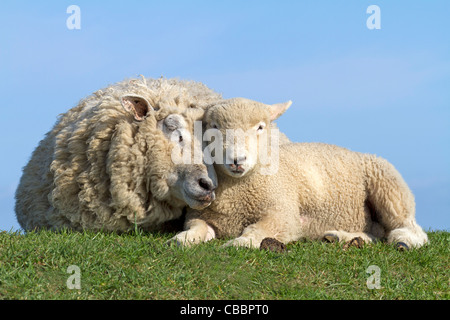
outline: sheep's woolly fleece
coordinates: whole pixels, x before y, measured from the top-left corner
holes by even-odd
[[[23,229],[28,230],[43,228],[58,230],[65,227],[77,230],[89,229],[111,231],[127,231],[136,223],[144,229],[153,229],[163,222],[180,216],[184,204],[170,196],[166,180],[170,164],[170,148],[166,138],[157,127],[157,122],[171,113],[180,113],[189,108],[203,108],[214,101],[221,100],[221,96],[200,83],[173,79],[142,79],[125,80],[98,91],[86,98],[80,101],[78,105],[61,115],[53,128],[39,144],[25,168],[16,195],[16,216]],[[119,101],[125,93],[145,97],[155,111],[143,121],[137,123],[132,114],[126,112]]]

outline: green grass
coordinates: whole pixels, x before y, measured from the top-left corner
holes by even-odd
[[[353,248],[344,251],[341,244],[331,244],[314,241],[300,242],[288,245],[288,252],[284,253],[220,247],[225,241],[215,241],[190,248],[169,247],[164,244],[173,234],[145,234],[140,232],[121,235],[98,233],[63,232],[59,233],[45,232],[23,234],[11,232],[0,232],[0,299],[449,299],[449,255],[450,233],[439,231],[429,233],[431,244],[422,248],[401,253],[392,246],[381,243],[366,245],[361,249]],[[81,289],[69,289],[65,283],[71,275],[66,270],[71,264],[80,267]],[[371,264],[380,267],[380,289],[369,289],[366,284],[370,274],[365,272]]]

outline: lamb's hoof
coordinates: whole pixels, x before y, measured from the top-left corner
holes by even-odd
[[[168,240],[165,244],[166,246],[171,247],[186,247],[190,245],[190,243],[186,241],[183,241],[175,237],[173,238]]]
[[[343,250],[347,250],[350,247],[362,248],[364,244],[364,240],[360,237],[356,237],[351,240],[345,243],[343,247]]]
[[[334,234],[328,233],[330,234],[325,234],[323,237],[323,241],[330,243],[337,242],[341,241],[340,240],[338,236]]]
[[[263,250],[267,250],[275,252],[281,253],[286,251],[286,245],[283,243],[273,238],[267,238],[263,239],[260,245],[260,249]]]
[[[407,251],[409,250],[409,246],[403,242],[397,242],[396,245],[397,250],[402,251]]]
[[[181,244],[178,240],[174,239],[169,239],[171,240],[166,241],[165,245],[170,247],[175,246],[180,247],[181,245]]]

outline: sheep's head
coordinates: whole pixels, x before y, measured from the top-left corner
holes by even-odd
[[[270,148],[270,143],[267,142],[271,135],[271,122],[275,120],[285,112],[292,103],[291,101],[284,103],[269,105],[242,98],[234,98],[222,102],[208,108],[204,118],[206,125],[206,135],[209,131],[215,137],[214,130],[219,132],[219,139],[222,138],[223,143],[221,157],[214,156],[214,162],[218,171],[224,173],[229,176],[238,178],[243,176],[252,171],[259,162],[262,148]],[[217,143],[215,147],[217,150]]]
[[[204,111],[198,108],[188,108],[184,110],[167,107],[155,110],[146,99],[140,96],[127,96],[121,98],[122,106],[134,117],[134,121],[139,122],[139,131],[137,135],[141,136],[146,145],[147,179],[147,188],[157,200],[165,201],[175,206],[182,206],[187,205],[195,209],[201,209],[207,207],[215,198],[214,190],[217,186],[217,179],[213,167],[205,165],[202,160],[194,159],[195,154],[188,151],[193,150],[195,144],[202,144],[194,134],[194,123],[203,117]]]
[[[201,153],[201,135],[199,136],[194,133],[194,125],[196,121],[200,122],[204,112],[202,109],[194,108],[190,108],[181,113],[173,113],[158,122],[158,127],[170,142],[171,158],[173,169],[169,175],[167,180],[169,187],[172,187],[172,194],[177,198],[182,200],[193,209],[201,209],[207,206],[215,199],[215,195],[214,191],[217,187],[217,178],[214,169],[212,165],[205,165]],[[194,151],[197,146],[200,152],[200,158]],[[198,132],[201,134],[201,125]]]

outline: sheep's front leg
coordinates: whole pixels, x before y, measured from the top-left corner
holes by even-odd
[[[175,243],[180,246],[189,246],[193,244],[197,244],[202,242],[206,242],[215,238],[215,233],[213,229],[204,221],[200,219],[193,219],[186,222],[185,228],[187,230],[179,233],[174,237],[167,242],[170,244]]]

